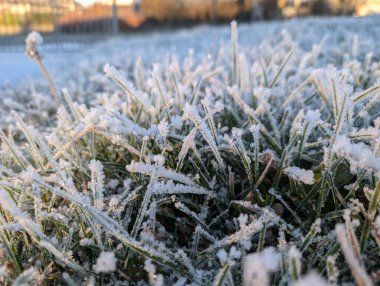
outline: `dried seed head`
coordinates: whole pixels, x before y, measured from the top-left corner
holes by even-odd
[[[27,55],[31,58],[33,59],[36,58],[41,58],[41,55],[38,50],[37,47],[43,44],[43,39],[40,33],[34,31],[30,33],[29,33],[27,37],[26,38]]]

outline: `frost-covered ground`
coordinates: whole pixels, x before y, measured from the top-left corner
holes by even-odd
[[[215,27],[204,26],[200,27],[170,32],[125,35],[115,39],[100,39],[91,43],[91,39],[84,42],[71,42],[67,44],[47,42],[48,47],[41,47],[48,66],[55,77],[75,78],[72,71],[80,73],[79,66],[89,66],[95,68],[109,62],[116,65],[121,64],[127,65],[134,61],[137,57],[141,57],[147,64],[160,60],[168,61],[173,54],[180,58],[186,56],[190,49],[194,50],[196,58],[203,57],[208,53],[212,54],[218,51],[221,46],[229,41],[229,33],[227,27]],[[270,22],[262,22],[251,24],[242,24],[239,28],[239,42],[248,48],[252,45],[257,45],[266,39],[280,39],[284,30],[288,32],[290,37],[306,50],[311,48],[313,44],[319,43],[325,35],[329,35],[329,44],[325,53],[332,57],[342,48],[347,50],[347,45],[353,44],[350,40],[356,35],[360,36],[362,57],[367,51],[378,52],[372,48],[380,43],[380,32],[377,28],[380,22],[380,17],[374,16],[367,18],[320,18],[294,19],[286,21]],[[40,78],[40,73],[35,64],[29,60],[24,51],[24,47],[19,45],[9,47],[5,45],[1,47],[0,60],[1,64],[0,73],[0,86],[15,82],[19,83],[32,78]]]
[[[47,65],[54,83],[48,86],[43,77],[20,84],[21,78],[1,88],[0,211],[0,283],[18,285],[30,284],[107,285],[373,285],[380,283],[380,218],[378,214],[380,193],[380,90],[379,17],[357,19],[345,18],[313,19],[224,27],[202,27],[169,33],[124,37],[97,43],[83,51],[54,61],[40,61],[40,37],[35,33],[27,39],[31,64]]]

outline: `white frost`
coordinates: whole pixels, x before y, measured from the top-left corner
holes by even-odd
[[[37,31],[33,31],[27,35],[25,42],[26,40],[27,47],[42,45],[43,43],[43,38],[40,33],[36,32]]]
[[[380,170],[380,158],[374,155],[370,147],[366,145],[362,142],[358,143],[351,143],[350,139],[343,135],[337,137],[336,141],[332,148],[332,152],[336,154],[337,156],[342,157],[348,160],[350,164],[351,172],[356,173],[361,170],[372,169],[375,173],[379,174]]]
[[[329,285],[326,280],[321,277],[321,276],[314,272],[312,272],[310,273],[304,277],[303,277],[294,283],[294,286],[327,286]]]
[[[264,286],[270,284],[270,272],[276,271],[279,266],[281,255],[272,248],[267,248],[261,252],[247,255],[244,265],[243,284],[245,286],[251,286],[260,285]]]
[[[296,167],[288,167],[284,169],[284,172],[293,179],[297,181],[304,182],[302,183],[306,184],[310,185],[314,183],[314,175],[313,171],[300,168]]]
[[[101,252],[101,253],[97,259],[96,263],[93,268],[94,268],[95,272],[98,273],[112,272],[116,271],[116,266],[117,260],[114,253],[112,252]]]

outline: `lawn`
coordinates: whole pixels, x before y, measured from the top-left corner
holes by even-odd
[[[361,18],[315,18],[278,22],[209,27],[135,35],[123,35],[85,46],[81,52],[60,54],[45,49],[39,34],[32,34],[27,38],[25,64],[38,67],[30,74],[36,78],[21,82],[28,74],[22,67],[8,64],[18,76],[1,87],[0,212],[0,283],[7,285],[250,285],[373,285],[380,283],[380,218],[378,214],[380,193],[380,88],[379,17]]]

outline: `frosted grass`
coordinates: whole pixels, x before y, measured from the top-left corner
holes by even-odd
[[[377,22],[376,18],[344,19],[290,21],[281,32],[278,23],[271,24],[274,33],[257,34],[258,40],[250,40],[250,26],[231,25],[231,31],[225,28],[202,28],[191,33],[177,32],[176,37],[189,40],[177,45],[178,50],[168,50],[169,55],[156,61],[159,51],[148,45],[143,46],[149,58],[139,58],[137,53],[126,56],[118,45],[124,41],[119,38],[108,43],[106,55],[98,52],[96,61],[77,63],[83,76],[77,77],[70,73],[51,77],[57,87],[65,84],[61,103],[55,102],[53,89],[39,83],[31,88],[6,88],[1,106],[0,224],[0,283],[7,285],[63,284],[84,285],[336,285],[348,283],[375,285],[379,283],[380,250],[379,181],[380,132],[379,107],[379,54],[373,47],[375,31],[367,26]],[[203,48],[187,51],[197,39],[197,33],[229,38],[210,49],[210,39],[204,39],[198,44]],[[33,33],[27,42],[30,53],[42,41]],[[143,39],[135,39],[134,44],[141,47]],[[331,26],[337,30],[324,35]]]

